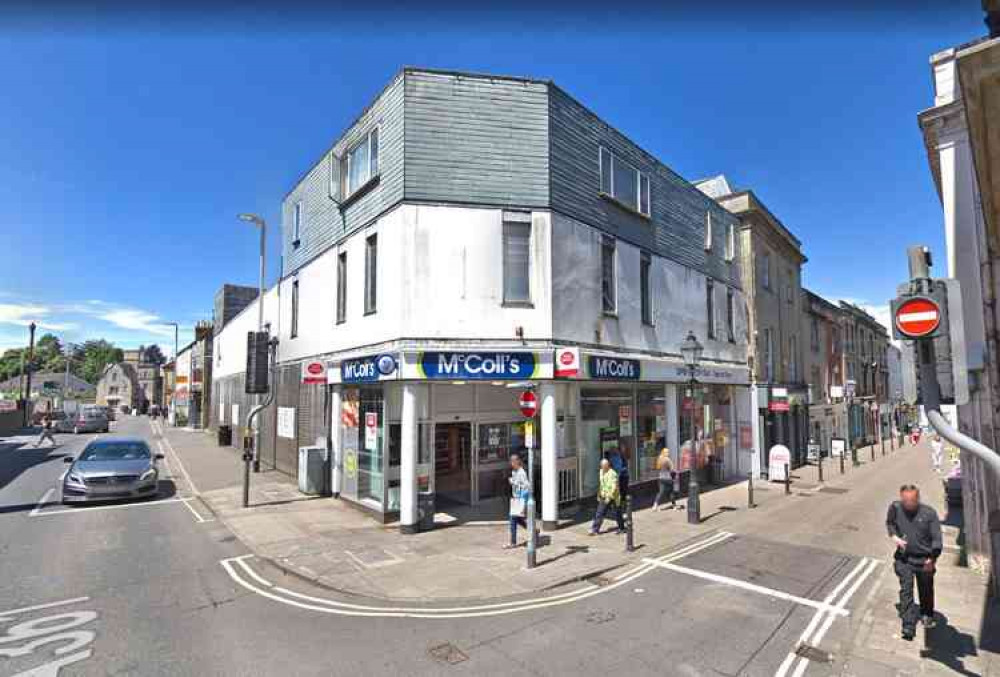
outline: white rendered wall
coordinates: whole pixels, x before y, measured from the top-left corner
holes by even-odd
[[[218,379],[235,374],[244,373],[246,368],[247,333],[258,329],[258,302],[255,300],[228,323],[213,339],[213,379]],[[272,334],[278,329],[277,296],[277,287],[273,287],[264,294],[264,323],[270,322]]]

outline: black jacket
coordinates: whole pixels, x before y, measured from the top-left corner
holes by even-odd
[[[928,506],[921,504],[915,513],[909,513],[904,509],[899,501],[894,501],[889,507],[886,519],[887,532],[890,537],[897,536],[905,540],[907,544],[905,551],[897,550],[896,557],[912,563],[921,563],[930,558],[936,560],[942,551],[942,538],[940,522],[936,511]]]

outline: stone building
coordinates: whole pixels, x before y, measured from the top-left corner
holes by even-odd
[[[843,338],[843,373],[845,377],[844,396],[849,405],[848,422],[848,440],[850,446],[857,447],[878,442],[888,433],[891,413],[888,398],[889,387],[888,382],[889,370],[887,353],[889,341],[888,330],[864,309],[845,301],[840,301],[841,319],[841,331]]]
[[[807,289],[802,289],[802,335],[806,343],[804,354],[805,377],[809,385],[810,400],[810,438],[826,455],[830,450],[830,441],[834,438],[846,438],[847,410],[844,398],[842,315],[840,307]]]
[[[106,366],[98,382],[97,387],[96,403],[117,410],[124,408],[141,410],[148,401],[144,390],[139,381],[138,374],[133,364],[125,361]]]
[[[162,405],[162,377],[160,371],[160,363],[152,358],[148,349],[144,345],[136,349],[123,350],[123,362],[131,365],[136,373],[143,396],[139,409],[141,413],[145,413],[152,404]]]
[[[803,361],[801,267],[807,261],[798,238],[749,190],[734,190],[723,174],[695,184],[704,192],[739,218],[738,233],[732,235],[740,240],[742,282],[748,308],[750,363],[757,390],[759,440],[765,450],[779,443],[787,446],[792,453],[793,465],[805,462],[809,434],[808,391]]]

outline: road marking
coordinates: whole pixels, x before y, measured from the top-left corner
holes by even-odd
[[[475,606],[441,608],[429,607],[384,607],[353,604],[331,599],[314,597],[273,585],[252,571],[245,561],[253,555],[245,555],[223,560],[219,562],[234,581],[246,589],[274,601],[306,610],[349,616],[409,618],[436,618],[453,619],[504,615],[570,604],[618,588],[655,569],[655,564],[644,563],[625,573],[607,586],[599,587],[587,586],[579,589],[538,599],[530,599]],[[673,561],[723,542],[734,535],[727,532],[719,532],[703,540],[662,556],[653,561]],[[266,590],[256,586],[244,579],[240,572],[244,573],[271,590]]]
[[[827,604],[833,604],[839,594],[854,580],[855,584],[835,606],[839,608],[843,607],[857,588],[879,562],[864,557],[854,568],[834,589],[823,601]],[[815,645],[818,641],[813,635],[818,625],[827,613],[825,610],[821,609],[816,612],[803,632],[796,646],[806,643]],[[792,651],[786,657],[776,672],[776,677],[784,677],[797,658],[801,658],[800,663],[796,668],[796,674],[801,675],[808,660]],[[855,579],[861,571],[865,572],[859,578]],[[835,616],[830,615],[830,624]]]
[[[720,583],[784,600],[845,616],[850,615],[847,611],[823,602],[798,596],[778,590],[759,585],[738,579],[673,564],[669,562],[660,562],[650,559],[643,560],[657,567],[669,570],[714,582]]]
[[[50,487],[43,495],[39,500],[36,505],[29,514],[29,516],[34,517],[38,515],[40,510],[48,504],[48,500],[49,498],[55,490],[54,488]]]
[[[208,522],[215,521],[215,518],[207,518],[198,513],[191,504],[189,500],[185,500],[184,503],[185,507],[190,511],[195,518],[198,523],[204,523]]]
[[[30,516],[37,517],[41,517],[62,514],[84,514],[95,511],[117,509],[135,508],[156,505],[172,503],[185,503],[193,499],[190,497],[174,497],[172,498],[123,504],[107,505],[81,506],[76,508],[72,508],[53,510],[35,513],[33,512]]]
[[[162,436],[162,441],[165,445],[172,453],[177,465],[181,470],[184,477],[192,493],[196,495],[200,495],[200,492],[197,488],[187,470],[176,451],[166,436]]]
[[[0,612],[0,620],[5,620],[10,616],[28,612],[77,603],[87,601],[91,598],[84,596],[59,601],[36,605]]]

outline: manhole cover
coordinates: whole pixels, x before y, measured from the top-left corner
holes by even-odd
[[[825,486],[819,489],[820,492],[832,494],[843,494],[848,492],[849,490],[844,488],[834,487],[825,487]]]
[[[453,665],[468,660],[468,656],[457,647],[450,643],[444,643],[430,648],[428,652],[431,657],[440,662]]]
[[[810,661],[826,663],[833,663],[833,658],[832,654],[811,645],[803,643],[798,646],[795,651],[796,655],[803,657]]]

